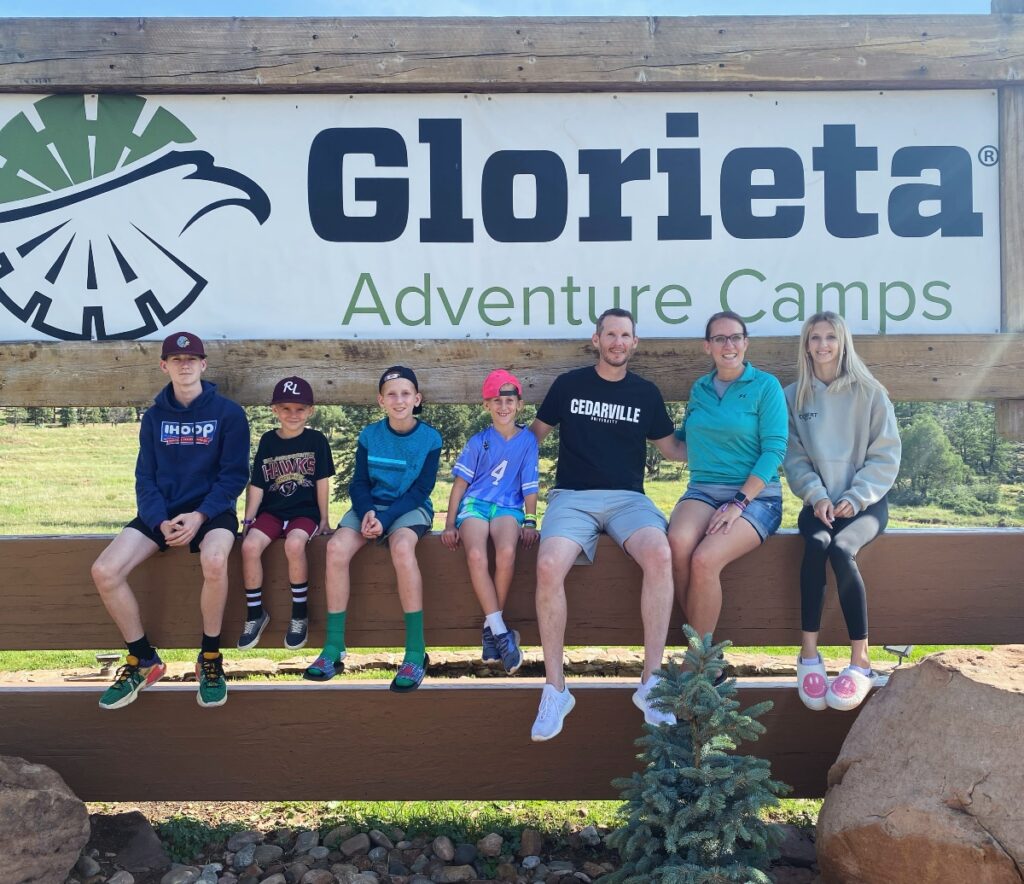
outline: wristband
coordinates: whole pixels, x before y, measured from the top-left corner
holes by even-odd
[[[243,519],[242,521],[242,525],[245,526],[250,526],[254,524],[255,520],[256,519]]]
[[[747,508],[747,503],[739,500],[738,499],[730,500],[728,505],[734,505],[740,508],[741,512]]]
[[[528,516],[524,518],[523,526],[536,528],[537,524],[536,518]]]

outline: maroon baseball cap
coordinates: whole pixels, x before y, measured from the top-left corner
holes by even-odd
[[[504,369],[496,369],[487,376],[482,387],[482,398],[490,399],[505,395],[516,395],[522,398],[522,387],[520,381],[510,372]]]
[[[206,359],[204,345],[200,337],[190,332],[181,331],[171,334],[164,339],[162,346],[161,359],[165,360],[171,355],[190,355]]]
[[[291,402],[311,406],[315,404],[311,386],[304,378],[292,376],[283,379],[275,385],[271,401],[271,405]]]

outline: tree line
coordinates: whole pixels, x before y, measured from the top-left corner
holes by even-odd
[[[903,442],[903,458],[900,472],[890,497],[895,504],[936,505],[966,515],[983,515],[1000,502],[1001,485],[1024,482],[1024,443],[1008,441],[997,436],[994,403],[967,401],[959,402],[896,402],[895,408]],[[377,406],[319,405],[317,409],[310,423],[329,437],[335,458],[337,471],[335,498],[345,498],[353,470],[356,442],[361,428],[381,417]],[[0,422],[9,426],[26,425],[67,427],[84,424],[139,422],[145,409],[138,407],[9,407],[0,409]],[[423,416],[443,437],[442,470],[444,476],[470,436],[489,425],[491,417],[477,405],[425,405]],[[647,471],[649,480],[680,480],[685,475],[685,466],[665,462],[653,446],[648,446]],[[252,426],[254,448],[260,434],[277,425],[268,406],[251,406],[246,409]],[[555,460],[558,441],[557,430],[546,438],[541,448],[541,459]],[[669,403],[670,412],[677,425],[683,413],[684,403]],[[526,405],[520,421],[528,425],[535,415],[536,406]],[[553,470],[542,470],[542,486],[553,482]]]

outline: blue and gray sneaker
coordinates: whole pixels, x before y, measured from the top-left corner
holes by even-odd
[[[284,648],[291,650],[297,650],[302,648],[307,644],[308,634],[308,618],[293,618],[290,621],[284,642]]]
[[[501,655],[496,644],[494,635],[490,627],[484,626],[482,632],[482,661],[488,663],[501,661]]]
[[[511,630],[494,636],[494,640],[501,657],[502,664],[507,674],[514,674],[522,666],[523,658],[519,645],[520,634],[515,630]]]
[[[240,650],[244,650],[256,648],[264,631],[269,624],[270,618],[265,608],[257,619],[246,620],[241,635],[238,640],[236,648]]]

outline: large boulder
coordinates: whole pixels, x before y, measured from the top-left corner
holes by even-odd
[[[90,830],[88,813],[84,804],[72,793],[59,774],[45,766],[31,763],[19,757],[0,756],[0,855],[3,859],[3,880],[12,884],[52,884],[63,881],[74,866],[89,837]]]
[[[829,787],[817,826],[818,863],[825,882],[840,884],[928,884],[932,882],[970,882],[974,884],[1022,884],[1024,875],[1024,646],[1006,646],[990,652],[960,649],[933,654],[916,665],[895,671],[888,684],[871,698],[856,720],[829,775]]]

